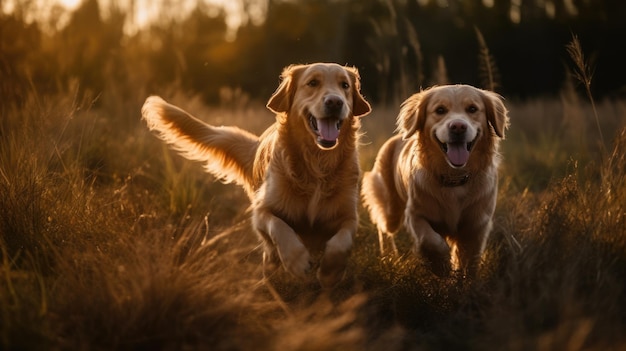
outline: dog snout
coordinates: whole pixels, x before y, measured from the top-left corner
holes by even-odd
[[[342,98],[336,95],[328,95],[324,97],[324,104],[327,114],[335,114],[339,113],[342,109],[344,104],[344,102]]]
[[[467,123],[461,120],[454,120],[449,123],[448,128],[451,133],[455,135],[461,135],[465,133],[467,131],[468,127]]]

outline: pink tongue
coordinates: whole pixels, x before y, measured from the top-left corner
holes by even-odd
[[[325,140],[330,141],[335,141],[338,137],[339,131],[337,127],[337,120],[333,119],[325,118],[323,119],[317,119],[317,123],[319,132],[321,137]]]
[[[469,158],[469,151],[468,151],[465,143],[456,143],[454,144],[447,144],[447,156],[451,163],[455,166],[462,166],[466,164]]]

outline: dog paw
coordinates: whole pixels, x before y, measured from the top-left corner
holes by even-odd
[[[322,288],[326,289],[334,287],[336,285],[344,278],[346,270],[347,262],[347,255],[329,257],[328,255],[324,255],[321,262],[320,266],[317,272],[317,278]]]
[[[449,276],[452,270],[449,257],[439,257],[435,258],[432,258],[428,260],[429,265],[432,272],[439,277],[444,278]]]
[[[451,257],[449,252],[444,252],[432,250],[427,247],[421,247],[420,252],[419,250],[420,255],[431,270],[434,274],[440,277],[448,277],[452,269],[451,261]]]
[[[308,273],[311,271],[312,265],[310,254],[306,248],[301,242],[294,243],[288,250],[279,251],[283,265],[286,271],[295,276],[301,279],[305,279]]]
[[[336,245],[330,240],[326,247],[326,249],[320,263],[320,266],[317,273],[317,277],[320,283],[323,288],[331,288],[341,281],[345,275],[346,268],[350,251],[349,245],[347,249],[344,247]]]
[[[428,238],[422,241],[420,245],[416,248],[418,253],[424,260],[434,274],[440,277],[445,277],[449,275],[452,269],[450,248],[442,237],[437,236]]]

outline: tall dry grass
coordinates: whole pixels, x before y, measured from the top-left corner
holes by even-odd
[[[495,224],[479,277],[470,281],[461,277],[437,278],[410,255],[407,233],[399,233],[400,258],[378,257],[376,231],[363,211],[346,279],[332,291],[322,291],[315,281],[296,281],[282,273],[263,280],[259,243],[250,226],[247,199],[239,187],[215,183],[199,166],[179,158],[150,134],[139,119],[141,101],[108,92],[78,100],[72,89],[55,97],[32,91],[23,107],[4,108],[0,128],[0,339],[1,349],[73,349],[348,350],[416,350],[481,349],[514,350],[598,350],[626,348],[626,228],[626,103],[622,100],[589,101],[579,98],[572,82],[567,82],[560,97],[507,102],[513,124],[502,147],[504,158]],[[165,91],[168,99],[215,124],[233,124],[260,133],[274,118],[262,105],[235,94],[220,108],[207,108],[195,97]],[[393,133],[397,107],[377,107],[363,122],[361,165],[370,168],[379,146]],[[599,131],[611,146],[603,151],[597,141]]]

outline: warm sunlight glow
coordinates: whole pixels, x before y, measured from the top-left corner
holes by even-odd
[[[159,19],[182,19],[197,7],[202,5],[212,15],[218,15],[220,10],[224,12],[226,24],[228,28],[226,35],[228,39],[234,40],[239,27],[248,21],[257,25],[264,21],[267,8],[267,1],[261,0],[246,1],[220,0],[183,0],[179,1],[159,0],[98,0],[102,16],[107,17],[111,9],[118,9],[127,12],[125,32],[130,35]],[[86,0],[35,0],[31,2],[21,2],[17,0],[0,0],[0,12],[5,13],[11,13],[18,9],[25,10],[25,18],[28,22],[39,20],[49,25],[51,30],[62,28],[66,24],[71,12],[77,9]],[[70,10],[62,13],[58,9]]]
[[[217,10],[223,10],[226,16],[226,23],[228,27],[227,37],[233,40],[236,35],[236,31],[243,22],[244,5],[242,1],[220,0],[210,0],[196,1],[184,0],[173,3],[165,1],[141,0],[129,1],[118,3],[117,5],[128,9],[131,14],[126,25],[126,32],[130,34],[164,16],[172,18],[183,18],[197,7],[203,3],[214,9],[217,16]],[[248,3],[250,10],[254,10],[261,6],[253,6],[263,2],[260,1]],[[101,0],[101,6],[105,8],[109,6],[112,0]],[[255,11],[251,11],[251,17],[255,14]],[[256,17],[250,19],[256,22]]]
[[[554,3],[550,1],[545,4],[545,8],[546,14],[549,18],[554,18],[556,9]]]
[[[60,4],[69,9],[74,9],[83,1],[79,0],[59,0]]]
[[[510,8],[509,15],[511,22],[515,24],[519,24],[521,21],[521,0],[512,0]]]

